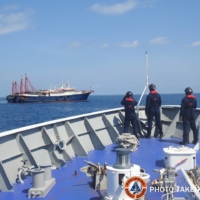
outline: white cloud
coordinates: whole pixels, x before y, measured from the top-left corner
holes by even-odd
[[[109,15],[120,15],[125,13],[131,10],[136,7],[137,3],[136,4],[136,0],[129,0],[122,3],[119,3],[111,5],[103,5],[99,3],[95,4],[90,7],[91,10],[102,14]]]
[[[108,48],[108,44],[106,43],[105,43],[101,45],[101,48]]]
[[[121,47],[126,48],[133,48],[138,46],[138,41],[136,40],[132,42],[124,42],[120,44]]]
[[[32,13],[32,11],[25,11],[27,12],[10,13],[11,14],[5,13],[0,14],[0,35],[7,34],[9,33],[23,30],[27,28],[31,25],[31,21],[30,16]]]
[[[200,40],[195,42],[190,46],[195,47],[200,46]]]
[[[166,37],[157,37],[157,38],[150,40],[149,43],[154,45],[158,45],[167,44],[167,42],[168,42]]]
[[[5,11],[17,10],[17,6],[15,5],[7,5],[5,6],[4,6],[2,10]]]
[[[70,48],[74,49],[79,48],[82,46],[83,46],[83,44],[79,42],[73,42],[69,44],[68,43],[67,47]]]

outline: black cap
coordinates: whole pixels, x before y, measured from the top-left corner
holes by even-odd
[[[129,90],[126,94],[127,99],[128,98],[133,97],[133,93],[130,91]]]
[[[156,89],[156,88],[155,84],[150,84],[149,87],[150,92],[151,91]]]
[[[193,92],[192,88],[188,87],[185,89],[185,93],[188,94],[192,94]]]

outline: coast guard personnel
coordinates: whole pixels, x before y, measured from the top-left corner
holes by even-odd
[[[154,117],[155,117],[156,125],[158,129],[159,133],[159,137],[162,138],[163,136],[162,126],[160,118],[160,114],[161,98],[160,94],[156,91],[156,86],[154,84],[150,84],[149,87],[150,92],[147,96],[146,98],[146,102],[145,113],[147,117],[148,125],[146,138],[150,138],[151,137],[152,123]]]
[[[198,141],[198,136],[197,129],[195,123],[194,109],[197,108],[197,103],[196,99],[194,95],[192,95],[193,91],[190,87],[188,87],[185,89],[185,93],[186,95],[182,100],[181,105],[180,116],[180,120],[184,121],[183,122],[183,141],[178,143],[185,146],[188,142],[189,144],[189,134],[190,128],[192,129],[193,133],[194,141],[193,139],[193,144],[196,144]]]
[[[131,122],[133,130],[133,134],[137,137],[138,140],[139,138],[138,131],[137,116],[135,112],[135,106],[137,105],[137,101],[135,101],[134,97],[133,99],[133,95],[131,91],[128,91],[124,97],[121,102],[122,105],[124,105],[125,111],[125,116],[124,129],[124,133],[127,133],[128,131],[128,127],[130,123]]]

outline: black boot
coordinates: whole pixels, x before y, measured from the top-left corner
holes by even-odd
[[[161,138],[162,139],[164,135],[162,131],[158,136],[158,138]]]
[[[197,140],[193,140],[193,142],[192,143],[196,145],[198,142],[198,138]]]
[[[145,138],[151,138],[151,137],[148,133],[146,136],[145,134]]]
[[[183,141],[178,143],[181,145],[186,145],[187,143]]]

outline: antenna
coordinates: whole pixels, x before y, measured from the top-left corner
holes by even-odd
[[[148,53],[146,51],[146,86],[148,86],[149,85],[148,80]]]
[[[148,87],[148,54],[146,51],[146,84],[144,88],[143,92],[139,100],[137,107],[138,115],[139,113],[139,111],[138,106],[139,106],[143,96]]]
[[[140,112],[139,114],[139,106],[145,92],[148,88],[148,55],[147,50],[145,54],[146,66],[146,85],[145,86],[142,94],[137,105],[137,110],[138,122],[140,130],[140,133],[142,131],[141,122],[140,124],[139,116]]]

